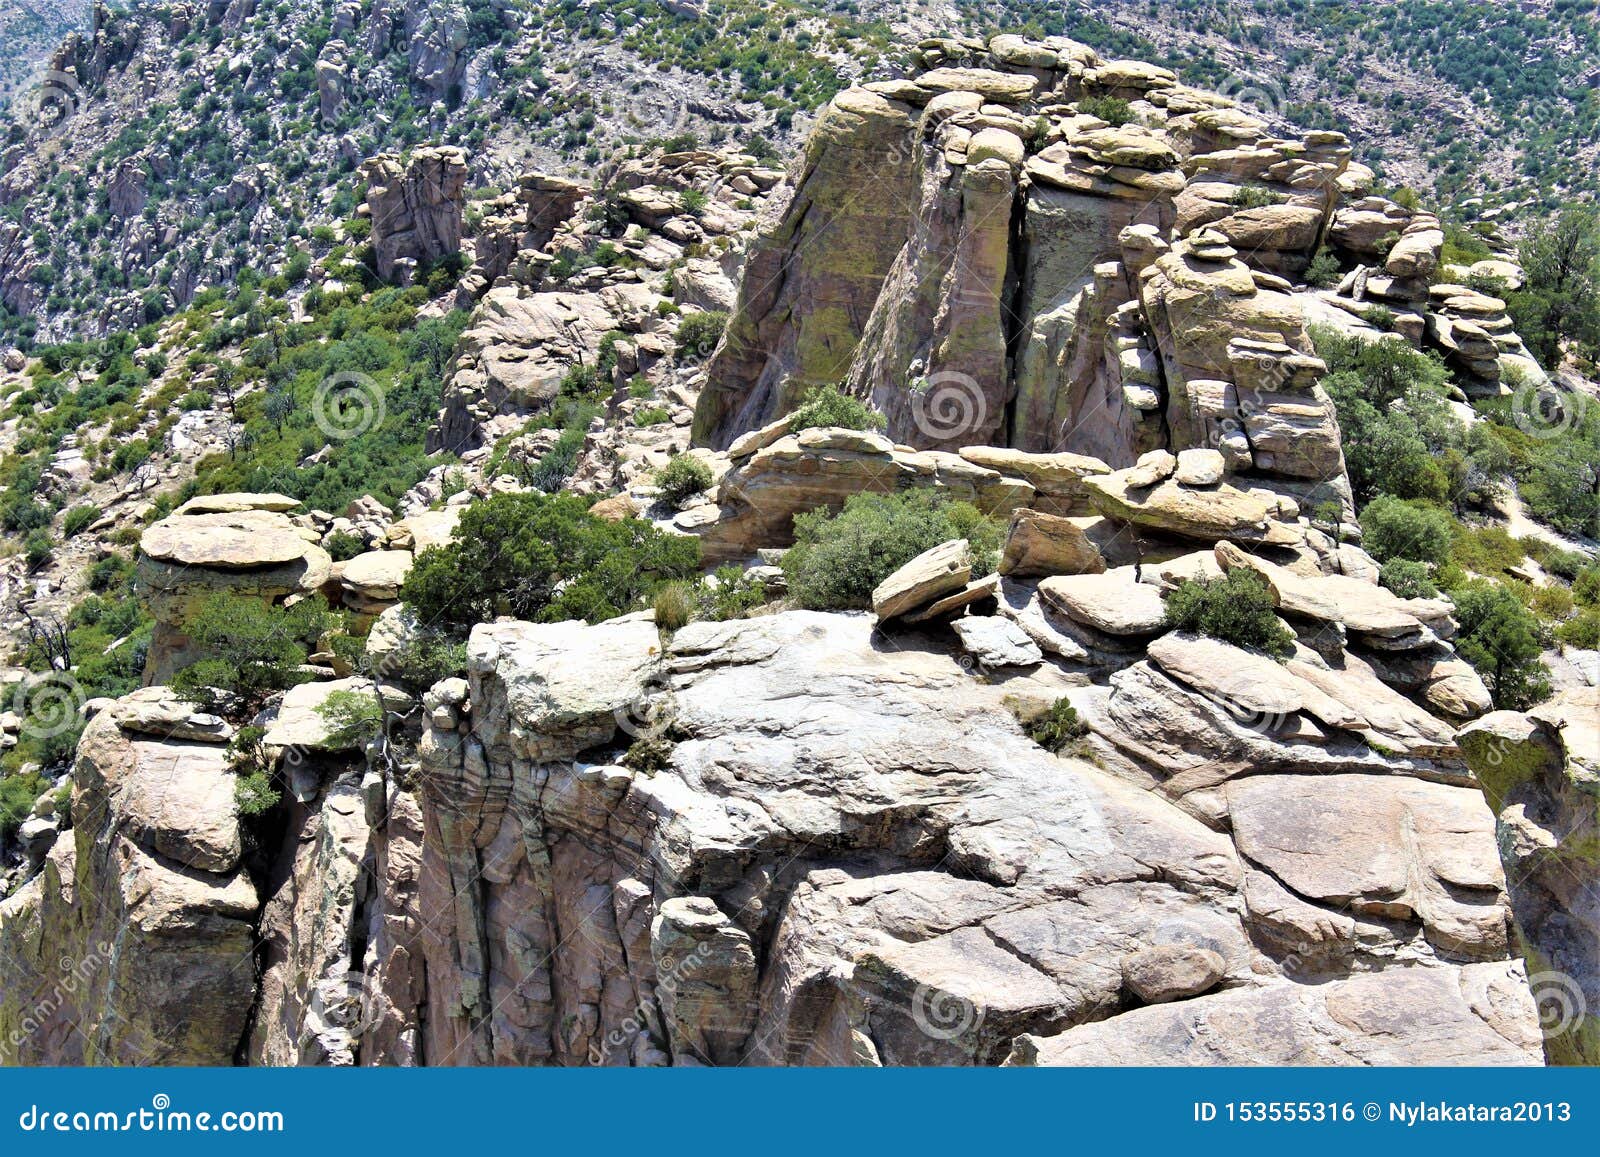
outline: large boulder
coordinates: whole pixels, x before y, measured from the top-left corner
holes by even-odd
[[[1460,741],[1496,819],[1497,841],[1509,883],[1510,902],[1534,1000],[1538,1002],[1548,1058],[1554,1063],[1600,1064],[1600,920],[1591,893],[1600,861],[1600,689],[1567,690],[1525,714],[1506,711],[1490,713],[1462,730]]]

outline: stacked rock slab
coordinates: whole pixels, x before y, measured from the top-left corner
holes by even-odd
[[[756,241],[724,343],[710,363],[693,430],[695,444],[721,448],[788,413],[811,388],[837,382],[885,415],[890,441],[928,450],[987,444],[1040,452],[1080,452],[1120,468],[1152,449],[1218,448],[1231,470],[1347,505],[1338,432],[1289,277],[1303,274],[1335,215],[1350,149],[1336,132],[1282,140],[1225,100],[1181,86],[1171,72],[1133,62],[1101,60],[1090,48],[1057,38],[1035,42],[1007,36],[991,43],[932,40],[919,50],[923,72],[846,90],[821,117],[804,171]],[[1127,99],[1134,119],[1114,126],[1085,112],[1088,97]],[[839,186],[875,193],[842,201]]]
[[[6,970],[0,1001],[0,1055],[8,1064],[232,1065],[254,1002],[253,931],[258,895],[243,864],[241,835],[219,722],[148,688],[110,706],[91,720],[80,741],[72,774],[74,830],[53,846],[40,873],[0,905],[0,955]]]
[[[184,667],[206,656],[193,645],[186,632],[189,622],[208,597],[221,594],[258,598],[271,603],[318,591],[330,576],[331,560],[309,520],[290,518],[282,504],[295,502],[280,495],[237,494],[197,500],[146,529],[141,538],[136,581],[156,620],[144,676],[146,683],[163,683]]]

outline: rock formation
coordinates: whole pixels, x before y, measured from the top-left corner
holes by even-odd
[[[1565,692],[1525,714],[1495,711],[1462,730],[1461,743],[1494,813],[1518,937],[1552,1061],[1573,1064],[1600,1064],[1600,911],[1594,899],[1597,862],[1600,858],[1600,692],[1592,689]]]
[[[466,154],[459,147],[419,147],[406,162],[388,153],[365,162],[361,172],[367,183],[365,206],[371,222],[377,272],[384,280],[408,285],[418,265],[453,255],[460,251],[467,170]]]

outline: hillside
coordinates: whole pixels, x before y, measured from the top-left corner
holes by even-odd
[[[1127,52],[1164,28],[1144,8],[1056,13],[1097,44],[1036,26],[972,37],[943,9],[342,2],[233,3],[109,15],[58,53],[88,93],[63,122],[26,129],[7,154],[0,261],[16,344],[0,363],[0,616],[8,641],[0,723],[0,1062],[75,1065],[879,1065],[1568,1064],[1600,1061],[1600,928],[1578,882],[1593,878],[1600,662],[1600,222],[1576,193],[1475,228],[1365,162],[1361,137]],[[1372,23],[1396,46],[1426,9],[1383,5]],[[1282,37],[1325,11],[1285,2],[1269,11]],[[62,999],[58,961],[82,963]]]

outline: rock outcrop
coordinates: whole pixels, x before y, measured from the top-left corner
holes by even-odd
[[[332,563],[315,530],[282,512],[297,503],[283,496],[245,494],[198,499],[146,529],[141,539],[136,582],[157,620],[145,668],[146,683],[163,683],[179,670],[205,656],[195,648],[185,631],[206,598],[221,593],[253,597],[271,602],[319,591],[330,575]]]
[[[1347,504],[1338,431],[1289,276],[1301,276],[1330,226],[1351,151],[1337,132],[1282,140],[1226,100],[1179,85],[1171,73],[1100,59],[1091,49],[1059,38],[1019,45],[997,37],[999,47],[961,44],[962,68],[943,65],[955,42],[926,42],[919,51],[923,73],[846,90],[819,119],[803,168],[755,241],[725,339],[710,363],[693,430],[695,443],[719,449],[788,413],[813,387],[839,382],[885,415],[890,440],[926,450],[977,444],[1088,454],[1121,468],[1154,448],[1221,450],[1229,473],[1321,491],[1321,500]],[[1133,121],[1114,126],[1086,112],[1105,96],[1129,100]]]
[[[157,733],[147,697],[124,700],[96,716],[82,735],[73,769],[72,837],[57,839],[38,875],[0,905],[0,956],[6,963],[0,995],[0,1059],[23,1064],[229,1065],[239,1052],[254,1000],[254,929],[258,895],[243,862],[241,836],[224,747],[214,739],[173,736],[188,713]]]
[[[1500,711],[1485,716],[1461,731],[1461,743],[1496,818],[1497,835],[1519,941],[1552,1062],[1572,1064],[1600,1064],[1600,916],[1593,895],[1600,858],[1600,691],[1590,688],[1565,692],[1524,714]]]
[[[465,153],[459,148],[430,146],[417,149],[406,161],[388,153],[364,162],[361,172],[367,184],[365,207],[372,226],[371,235],[378,275],[386,281],[409,285],[418,265],[436,261],[460,252],[468,166]]]

